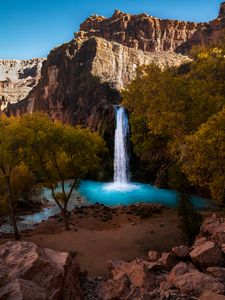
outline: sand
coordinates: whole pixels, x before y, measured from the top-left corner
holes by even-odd
[[[146,219],[140,219],[139,217],[123,214],[119,214],[113,217],[111,221],[107,222],[100,221],[92,216],[86,216],[80,219],[76,215],[76,222],[72,222],[71,231],[64,231],[62,226],[57,225],[56,219],[48,222],[43,222],[36,230],[32,232],[32,235],[24,238],[37,244],[40,246],[62,251],[69,251],[71,250],[79,252],[77,258],[82,271],[86,270],[90,276],[94,277],[104,275],[107,271],[107,261],[114,259],[118,260],[129,261],[139,257],[147,255],[149,249],[154,250],[165,251],[176,245],[184,244],[184,237],[179,227],[179,220],[175,211],[171,210],[164,210],[161,214],[152,216]]]

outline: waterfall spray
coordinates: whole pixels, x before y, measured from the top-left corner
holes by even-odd
[[[129,126],[128,117],[125,108],[120,106],[116,106],[115,108],[116,124],[114,144],[114,182],[106,185],[105,188],[107,190],[111,190],[126,191],[136,189],[136,185],[130,183],[129,158],[128,148],[129,134]]]
[[[129,160],[128,147],[129,129],[129,125],[127,116],[126,112],[124,108],[119,106],[115,106],[116,118],[116,128],[115,132],[114,153],[114,182],[116,183],[123,184],[127,184],[129,180]]]

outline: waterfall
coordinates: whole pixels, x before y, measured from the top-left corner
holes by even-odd
[[[116,128],[115,132],[114,151],[114,182],[122,185],[123,184],[127,184],[129,180],[129,157],[127,149],[127,145],[129,134],[129,127],[128,118],[126,112],[124,108],[119,106],[115,106],[116,120]]]
[[[120,106],[115,106],[116,125],[114,143],[114,183],[106,184],[104,187],[105,190],[111,190],[124,192],[139,188],[135,184],[131,184],[129,180],[130,180],[129,164],[128,144],[129,138],[129,126],[128,117],[124,108]]]

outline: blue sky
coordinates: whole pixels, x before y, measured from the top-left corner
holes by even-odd
[[[79,24],[87,17],[93,14],[108,16],[112,15],[115,9],[119,9],[125,12],[137,14],[143,12],[162,18],[168,18],[195,21],[208,21],[214,19],[218,14],[219,6],[222,0],[125,0],[32,0],[0,0],[0,59],[27,59],[35,57],[46,57],[49,52],[52,48],[70,40],[73,38],[73,33],[79,29]]]

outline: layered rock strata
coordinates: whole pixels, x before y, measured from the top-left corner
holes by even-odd
[[[23,99],[27,96],[34,86],[36,86],[40,78],[41,74],[41,69],[44,59],[36,58],[38,59],[24,60],[0,60],[0,110],[5,108],[8,103],[16,103]]]
[[[208,23],[199,23],[171,20],[162,20],[145,14],[135,15],[130,15],[116,10],[112,17],[108,18],[92,16],[83,23],[72,41],[52,50],[49,55],[43,68],[40,81],[24,100],[9,106],[6,112],[10,114],[20,114],[26,112],[42,111],[50,115],[53,119],[57,118],[74,125],[79,124],[97,131],[105,137],[112,137],[114,130],[114,115],[113,104],[120,103],[120,92],[132,79],[135,75],[136,68],[144,64],[157,63],[160,67],[177,66],[183,63],[187,63],[189,59],[180,53],[185,53],[194,45],[203,45],[214,44],[222,40],[225,27],[225,3],[222,2],[218,18]]]
[[[52,51],[42,69],[42,76],[40,82],[30,93],[26,99],[15,105],[10,105],[10,113],[18,114],[26,112],[43,111],[47,113],[54,119],[56,118],[74,125],[79,124],[86,127],[89,127],[103,135],[113,135],[114,113],[113,104],[118,104],[120,100],[120,95],[119,91],[134,78],[135,74],[136,68],[144,64],[157,63],[160,67],[173,66],[177,66],[183,63],[190,61],[188,57],[173,53],[168,52],[164,52],[160,54],[145,52],[124,46],[115,42],[110,42],[102,38],[93,37],[95,38],[78,38]]]

